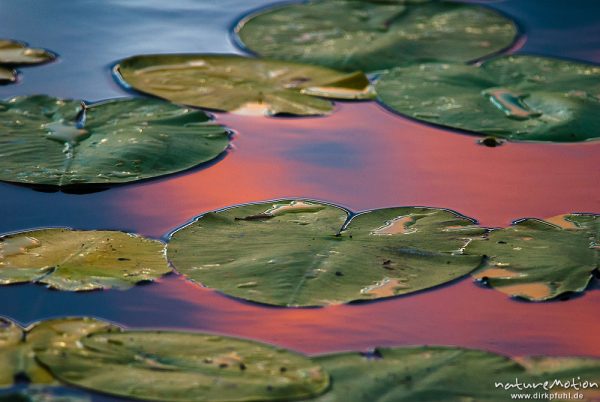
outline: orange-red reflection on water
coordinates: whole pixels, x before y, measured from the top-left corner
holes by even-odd
[[[600,321],[596,319],[600,298],[600,292],[592,290],[583,296],[565,302],[536,303],[515,301],[498,291],[479,287],[468,278],[455,284],[408,296],[361,304],[331,306],[323,308],[271,308],[235,300],[178,278],[161,283],[161,297],[189,306],[182,312],[185,322],[177,321],[182,326],[257,339],[312,354],[349,350],[365,350],[376,346],[429,345],[452,345],[489,350],[508,355],[586,355],[600,357],[600,344],[598,340]]]
[[[598,155],[600,151],[600,142],[576,144],[546,144],[508,143],[498,148],[487,148],[476,144],[476,137],[446,131],[390,114],[375,103],[345,103],[331,117],[293,119],[247,117],[224,114],[218,116],[219,121],[240,132],[234,140],[235,150],[211,167],[170,178],[124,189],[117,204],[128,211],[133,222],[128,225],[143,233],[159,236],[202,212],[235,204],[284,197],[305,197],[330,201],[358,210],[390,206],[415,205],[446,207],[477,219],[484,225],[503,226],[520,217],[549,217],[568,212],[600,212]],[[382,302],[320,309],[275,309],[241,303],[178,279],[161,284],[161,295],[191,306],[185,313],[186,326],[260,339],[308,352],[360,349],[377,345],[446,344],[487,349],[509,354],[600,355],[598,310],[600,306],[600,292],[593,290],[583,297],[563,303],[516,303],[500,292],[478,288],[467,280],[454,285],[415,295]]]
[[[219,162],[205,169],[123,190],[117,204],[130,212],[133,227],[147,234],[160,235],[202,212],[235,204],[268,199],[294,196],[321,199],[344,205],[356,210],[403,205],[420,205],[450,208],[477,219],[484,225],[503,226],[515,219],[523,217],[547,217],[569,212],[600,212],[600,195],[597,190],[600,177],[598,162],[600,143],[559,144],[508,143],[500,147],[490,148],[476,144],[477,137],[442,130],[390,114],[375,103],[345,103],[332,116],[324,118],[264,118],[220,114],[218,120],[239,132],[233,142],[235,149]]]

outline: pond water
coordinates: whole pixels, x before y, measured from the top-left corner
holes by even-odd
[[[598,155],[600,142],[581,144],[545,144],[509,143],[493,149],[477,145],[475,137],[432,127],[390,113],[374,102],[338,103],[336,112],[329,117],[303,118],[261,118],[215,113],[216,119],[236,131],[231,148],[219,161],[180,174],[89,194],[44,193],[22,186],[0,183],[0,233],[49,226],[65,226],[83,229],[119,229],[164,239],[170,231],[202,212],[240,203],[288,197],[305,197],[337,203],[356,211],[391,206],[416,205],[452,208],[488,226],[505,226],[519,217],[549,217],[568,212],[600,212]],[[238,301],[171,275],[157,282],[127,291],[104,291],[79,294],[51,291],[36,285],[0,286],[1,313],[24,324],[50,317],[70,315],[92,315],[126,326],[204,330],[262,340],[311,354],[388,345],[439,344],[480,348],[510,355],[536,354],[600,356],[599,286],[595,282],[585,295],[568,301],[539,304],[514,301],[497,291],[478,287],[468,278],[419,294],[376,302],[314,309],[271,308]],[[20,84],[0,87],[0,97],[40,93],[93,101],[129,95],[111,77],[111,65],[125,56],[143,53],[191,52],[240,53],[229,33],[234,22],[246,11],[272,2],[261,0],[222,0],[218,2],[197,0],[87,0],[69,1],[3,0],[0,4],[0,37],[14,38],[56,51],[60,56],[58,63],[23,69]],[[517,51],[600,62],[600,27],[597,23],[600,3],[583,0],[561,1],[511,0],[484,2],[516,18],[524,34]]]

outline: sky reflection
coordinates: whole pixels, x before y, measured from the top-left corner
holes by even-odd
[[[380,207],[418,205],[451,208],[490,226],[503,226],[520,217],[547,217],[569,212],[600,212],[598,155],[600,142],[576,144],[543,144],[509,143],[494,149],[476,145],[477,138],[422,124],[390,113],[375,103],[340,103],[331,117],[294,119],[246,117],[217,113],[218,121],[238,131],[231,151],[215,163],[173,176],[84,195],[36,192],[28,188],[0,182],[0,232],[47,226],[122,229],[159,238],[198,214],[234,204],[286,197],[305,197],[337,203],[357,211]],[[26,323],[50,316],[93,315],[130,326],[198,329],[254,338],[311,353],[366,348],[381,345],[444,344],[487,349],[507,354],[600,355],[600,321],[596,318],[600,300],[597,288],[572,301],[537,304],[512,301],[500,292],[474,286],[469,278],[435,290],[379,302],[317,309],[283,309],[269,308],[234,300],[171,275],[157,283],[123,292],[111,291],[80,294],[53,292],[34,285],[0,287],[1,313]],[[119,59],[133,54],[159,52],[238,52],[227,31],[244,11],[272,2],[263,0],[174,0],[167,2],[155,0],[68,1],[4,0],[0,4],[0,37],[17,38],[60,53],[59,62],[24,70],[20,84],[0,87],[0,97],[37,93],[94,100],[128,95],[111,79],[110,66]],[[597,3],[584,0],[512,0],[487,3],[517,18],[528,38],[521,51],[600,62],[600,38]]]

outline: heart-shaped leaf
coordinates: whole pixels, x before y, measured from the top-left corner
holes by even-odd
[[[480,236],[485,230],[477,226],[469,219],[447,210],[409,207],[376,210],[353,216],[340,207],[312,201],[286,200],[242,206],[205,214],[173,234],[167,248],[169,258],[178,271],[193,281],[215,288],[228,295],[267,304],[287,306],[314,306],[380,298],[410,293],[449,282],[466,274],[478,267],[482,260],[481,256],[463,255],[462,250],[472,237]]]
[[[467,62],[506,48],[515,40],[517,30],[513,22],[493,10],[479,6],[459,3],[443,2],[355,0],[317,0],[307,2],[288,4],[265,11],[242,20],[236,30],[244,45],[264,57],[316,64],[347,71],[361,70],[367,72],[421,62],[440,61]]]
[[[359,72],[348,74],[326,68],[302,64],[251,58],[233,55],[180,54],[182,55],[148,55],[136,56],[123,60],[114,68],[125,82],[137,90],[163,98],[176,103],[243,114],[262,115],[290,114],[297,115],[322,115],[332,111],[332,103],[314,96],[345,99],[364,99],[374,97],[369,82],[365,75]]]
[[[179,107],[159,100],[136,98],[115,100],[89,105],[73,100],[65,100],[44,96],[15,97],[0,103],[0,180],[23,183],[62,186],[81,184],[109,184],[129,182],[179,172],[215,158],[227,148],[230,135],[226,129],[211,122],[204,112]]]
[[[597,215],[566,215],[551,219],[547,222],[535,219],[522,220],[507,228],[492,230],[483,240],[473,241],[466,247],[466,254],[472,253],[476,255],[484,254],[488,256],[487,264],[473,274],[475,278],[496,289],[512,296],[534,301],[542,301],[552,299],[567,293],[583,292],[593,277],[593,271],[599,267],[600,221]]]
[[[142,281],[151,281],[171,271],[164,257],[164,246],[161,242],[121,232],[111,231],[76,231],[68,229],[44,229],[8,235],[0,238],[0,284],[10,284],[28,282],[44,284],[54,289],[74,291],[115,288],[120,289],[127,289]]]
[[[529,357],[516,360],[483,351],[444,347],[377,348],[373,354],[348,353],[320,356],[315,358],[331,375],[332,389],[322,396],[311,401],[318,402],[337,402],[341,401],[356,402],[416,402],[453,401],[503,402],[511,399],[511,394],[530,394],[531,400],[543,400],[532,395],[539,392],[555,393],[566,390],[558,384],[553,384],[554,380],[571,384],[579,380],[579,392],[584,394],[585,400],[593,401],[591,393],[598,393],[597,387],[582,388],[585,381],[598,383],[600,379],[600,359],[580,358]],[[539,384],[535,387],[524,388],[523,384]],[[551,390],[543,391],[544,382]],[[516,383],[522,384],[517,389]]]
[[[305,357],[288,351],[246,340],[197,333],[124,331],[126,332],[98,333],[82,338],[78,343],[54,344],[52,348],[36,352],[37,358],[59,379],[67,383],[92,390],[123,397],[165,402],[209,401],[214,402],[259,401],[286,401],[317,396],[328,388],[329,378],[319,365]]]
[[[74,344],[82,337],[97,331],[115,330],[117,327],[109,323],[90,318],[61,318],[42,321],[24,329],[7,319],[0,319],[0,388],[11,387],[14,383],[14,378],[19,375],[24,376],[33,384],[55,384],[54,377],[35,360],[35,354],[39,350],[53,349],[61,345]]]
[[[55,55],[43,49],[36,49],[27,47],[27,45],[21,42],[11,41],[13,40],[0,39],[0,83],[5,83],[14,82],[16,79],[16,71],[10,67],[12,66],[19,65],[30,65],[43,63],[51,61],[55,59]]]
[[[510,56],[490,60],[479,67],[460,64],[425,64],[393,69],[382,76],[377,84],[377,92],[382,102],[393,110],[419,120],[450,127],[514,140],[533,141],[572,142],[600,138],[600,67],[563,60],[529,56]]]

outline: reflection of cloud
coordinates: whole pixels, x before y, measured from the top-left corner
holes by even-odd
[[[600,329],[600,322],[591,319],[600,303],[600,292],[591,292],[582,297],[567,302],[539,303],[516,302],[500,292],[478,287],[468,278],[459,283],[408,296],[361,304],[302,309],[266,307],[225,297],[212,290],[207,290],[183,281],[171,281],[169,286],[161,291],[161,304],[176,311],[178,305],[187,305],[176,326],[198,328],[213,332],[256,339],[312,354],[350,350],[365,350],[376,346],[431,345],[452,345],[489,350],[510,355],[546,354],[551,355],[587,355],[600,357],[600,348],[595,335]]]
[[[572,144],[548,144],[508,143],[495,149],[476,145],[477,137],[445,131],[388,113],[374,103],[346,103],[329,117],[292,119],[249,117],[220,113],[218,121],[240,132],[233,140],[236,149],[219,163],[206,169],[133,187],[123,188],[118,201],[127,211],[129,221],[144,233],[159,235],[199,213],[235,204],[290,196],[314,198],[334,202],[358,210],[389,206],[418,205],[450,208],[477,219],[486,225],[502,226],[520,217],[546,217],[574,211],[596,211],[598,204],[597,188],[588,184],[600,180],[596,165],[600,142]],[[320,163],[330,158],[334,163],[341,152],[349,152],[348,165]],[[341,149],[330,144],[344,144]],[[359,150],[359,157],[352,156]]]
[[[600,292],[594,291],[568,302],[536,303],[515,302],[500,292],[475,286],[469,278],[455,284],[408,296],[361,304],[308,309],[272,308],[228,298],[213,290],[203,288],[172,274],[153,285],[135,287],[129,291],[77,292],[52,292],[40,286],[30,285],[0,287],[0,299],[13,301],[4,306],[3,314],[24,324],[50,317],[90,315],[132,328],[150,328],[200,330],[255,339],[312,354],[351,350],[365,350],[376,346],[435,345],[453,345],[488,350],[515,356],[536,354],[557,355],[584,355],[600,357],[600,344],[596,341],[600,329],[600,321],[595,319],[600,301]]]
[[[387,113],[373,103],[343,103],[331,117],[297,119],[255,118],[221,114],[218,119],[241,133],[234,139],[236,149],[219,163],[207,169],[91,195],[37,194],[28,189],[2,184],[3,208],[11,214],[1,223],[10,230],[39,225],[72,225],[80,227],[124,228],[158,236],[202,212],[239,203],[292,196],[301,196],[332,201],[358,210],[388,206],[420,205],[452,208],[492,226],[501,226],[516,218],[528,216],[546,217],[573,211],[598,211],[597,162],[600,142],[584,144],[509,144],[493,149],[475,145],[476,138],[439,129]],[[274,309],[238,302],[174,277],[161,283],[124,292],[99,292],[88,294],[67,294],[34,287],[0,287],[0,299],[6,300],[3,313],[28,321],[50,316],[92,314],[133,326],[195,328],[260,339],[308,352],[361,349],[376,345],[453,344],[515,354],[580,354],[600,356],[598,309],[600,294],[597,290],[565,303],[538,304],[513,302],[500,292],[478,288],[466,280],[458,284],[415,295],[376,303],[320,309]],[[193,0],[78,0],[1,0],[0,5],[0,36],[18,38],[60,53],[60,62],[25,70],[23,84],[0,88],[2,96],[43,92],[56,96],[77,97],[93,100],[125,94],[109,76],[108,64],[132,54],[158,52],[235,52],[226,32],[233,20],[248,9],[271,1],[253,0],[224,0],[217,2]],[[528,40],[526,50],[600,61],[599,29],[586,24],[598,14],[583,6],[595,2],[528,2],[515,0],[492,4],[527,22]]]
[[[542,144],[508,143],[495,149],[476,145],[476,137],[444,131],[388,113],[375,104],[342,104],[330,117],[291,119],[247,117],[220,113],[218,120],[240,132],[234,141],[237,149],[220,163],[206,170],[129,189],[122,194],[120,203],[136,226],[145,232],[160,234],[200,213],[238,203],[292,196],[302,196],[332,201],[357,210],[387,206],[418,205],[449,207],[482,221],[484,225],[504,226],[514,219],[527,216],[547,217],[570,211],[592,211],[598,206],[597,190],[588,184],[599,180],[596,163],[600,142],[577,144]],[[381,302],[313,309],[269,308],[224,297],[215,292],[184,282],[161,288],[156,296],[165,310],[173,312],[168,325],[195,328],[262,340],[309,353],[367,348],[380,345],[444,344],[486,349],[508,354],[600,355],[600,348],[595,335],[600,329],[600,322],[591,319],[600,304],[600,293],[592,292],[565,303],[520,303],[495,290],[479,288],[468,278],[458,284]],[[313,159],[324,158],[332,143],[344,143],[350,149],[361,149],[360,163],[342,168],[315,163]],[[299,150],[306,159],[288,157]],[[149,325],[157,325],[151,318],[137,317],[139,323],[148,318]]]

